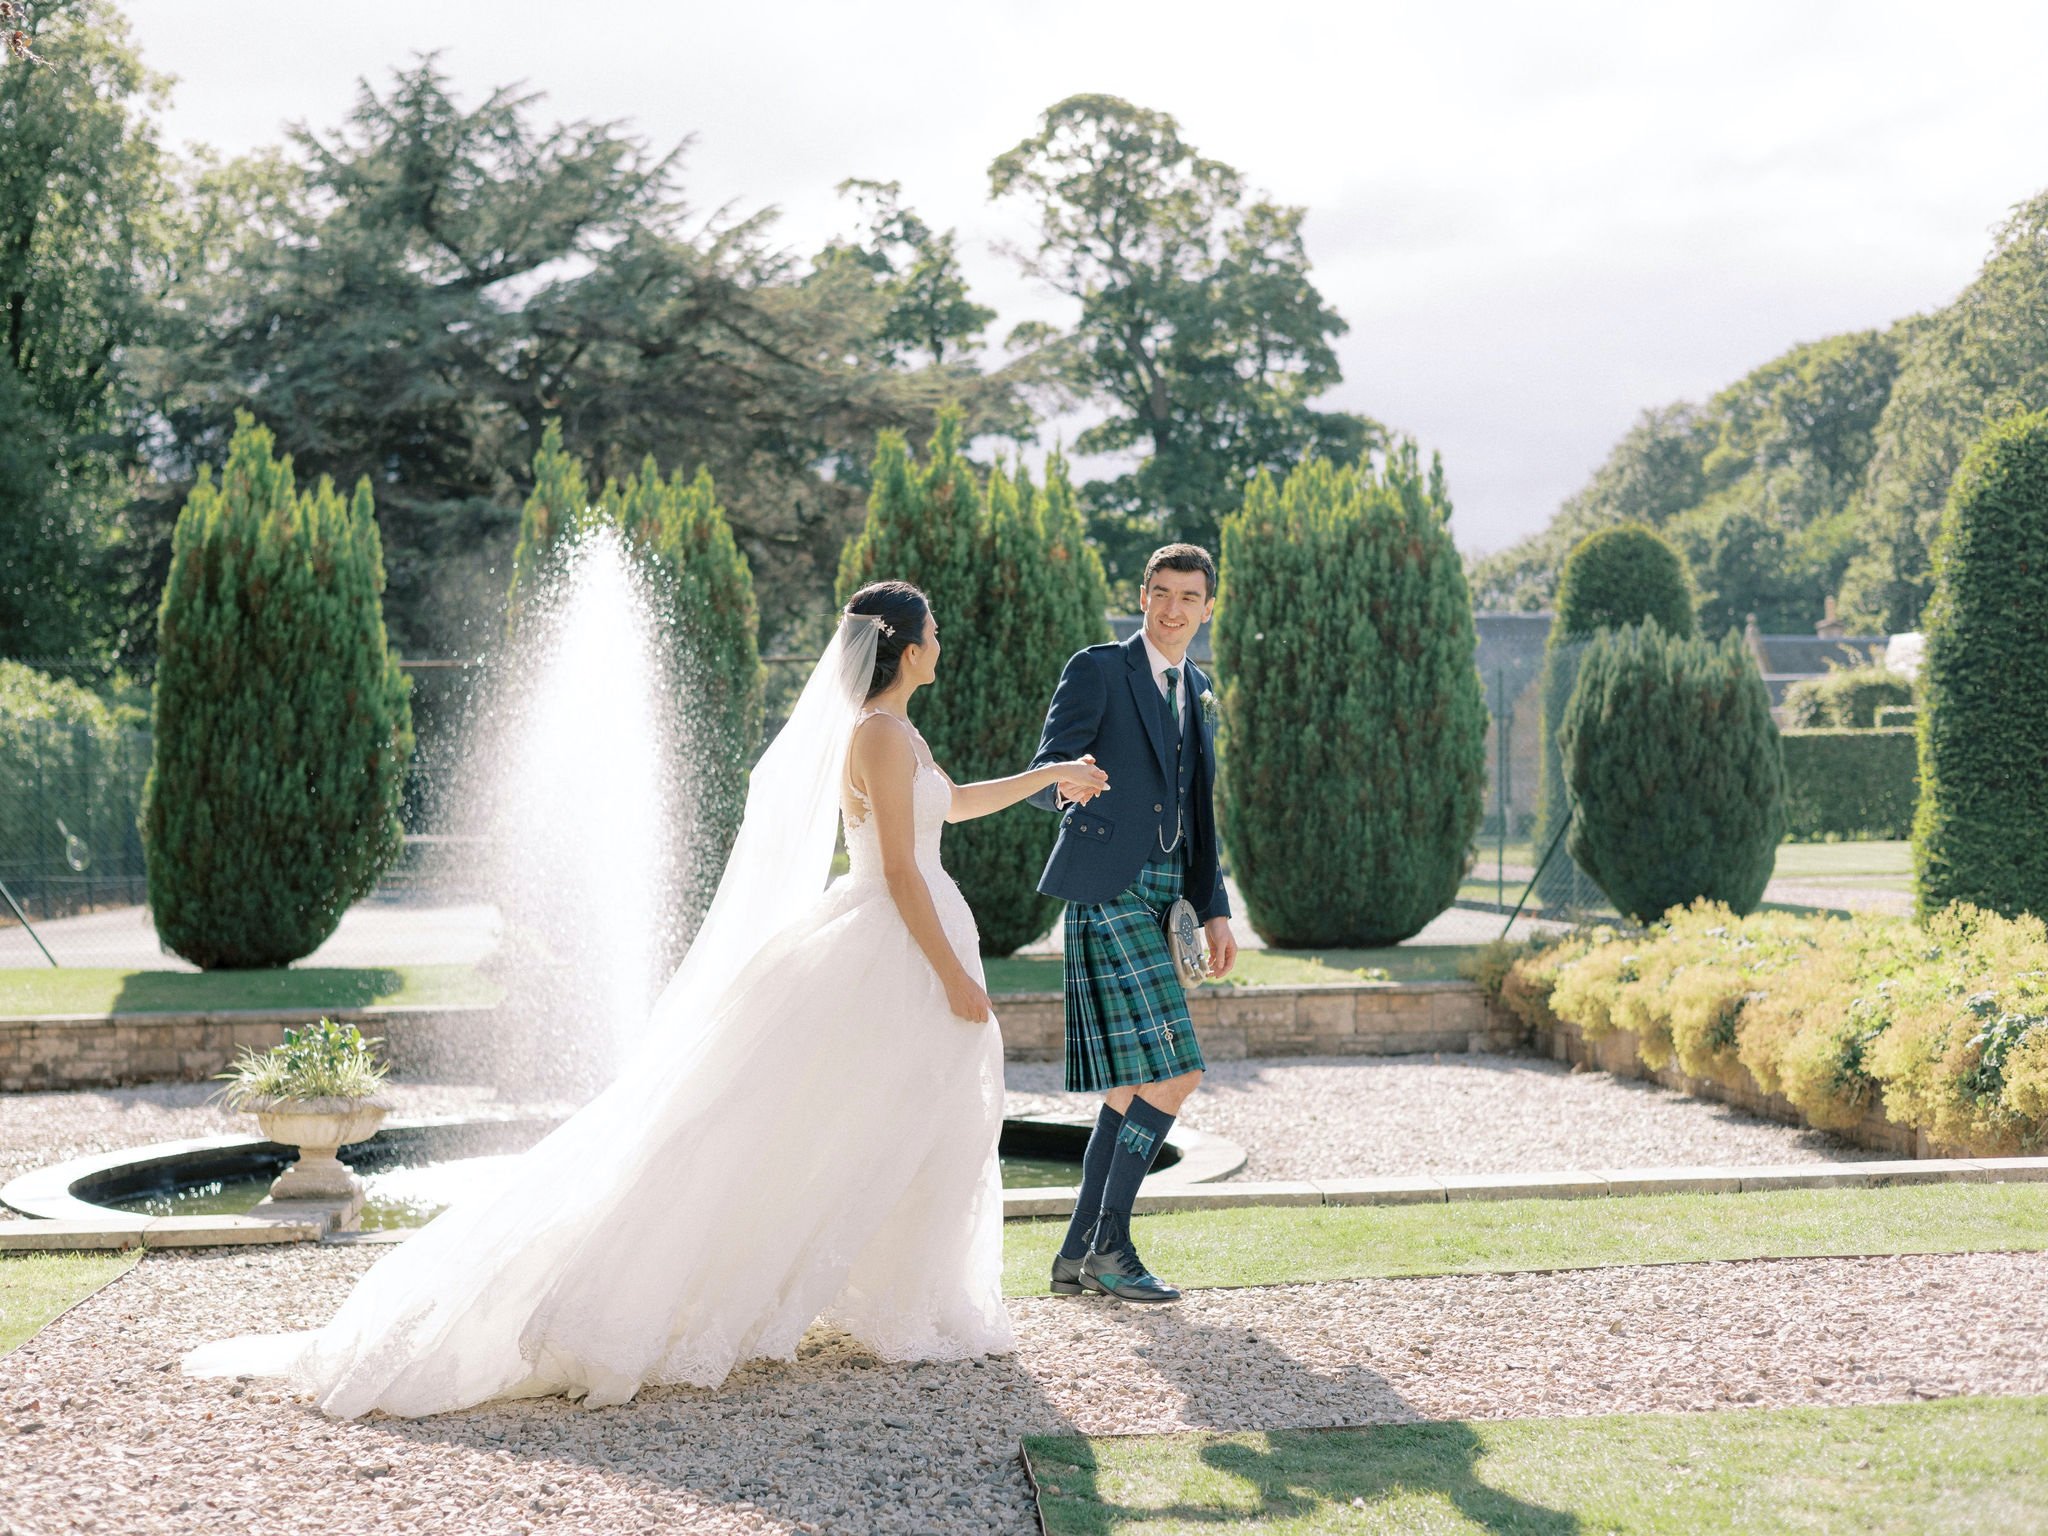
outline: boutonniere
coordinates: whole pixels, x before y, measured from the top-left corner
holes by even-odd
[[[1205,724],[1212,728],[1217,724],[1218,706],[1213,691],[1205,688],[1199,696],[1199,704]]]

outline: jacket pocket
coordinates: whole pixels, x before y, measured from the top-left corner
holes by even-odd
[[[1109,818],[1077,808],[1067,810],[1062,816],[1063,835],[1070,836],[1092,843],[1106,843],[1114,835],[1115,825]]]

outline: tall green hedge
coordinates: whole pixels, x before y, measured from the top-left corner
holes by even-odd
[[[1574,547],[1562,569],[1555,617],[1547,639],[1541,688],[1541,740],[1534,850],[1540,860],[1569,816],[1558,736],[1575,685],[1586,642],[1602,631],[1653,620],[1669,635],[1688,638],[1695,630],[1691,582],[1681,555],[1658,534],[1642,526],[1626,525],[1591,533]],[[1567,849],[1561,846],[1543,870],[1538,887],[1539,900],[1550,906],[1576,905],[1583,896]]]
[[[743,816],[749,770],[761,740],[763,676],[758,647],[758,609],[750,565],[735,539],[708,468],[686,481],[679,470],[664,480],[650,455],[635,479],[607,482],[597,505],[596,520],[622,529],[664,635],[664,671],[677,702],[678,720],[671,746],[677,772],[671,885],[673,922],[672,955],[692,937],[714,893]]]
[[[985,495],[962,450],[960,412],[943,411],[923,465],[917,465],[900,435],[884,432],[878,445],[867,522],[843,553],[838,584],[841,603],[869,581],[901,578],[927,591],[940,624],[944,648],[937,684],[920,692],[914,705],[917,722],[941,765],[961,782],[1021,772],[1036,747],[1053,684],[1073,652],[1109,638],[1107,588],[1099,557],[1085,541],[1080,511],[1063,458],[1050,458],[1042,491],[1023,471],[991,473]],[[1050,819],[1018,810],[949,827],[944,843],[945,862],[974,912],[985,954],[1007,955],[1049,932],[1059,905],[1035,890],[1051,841]]]
[[[2048,410],[2016,416],[1990,428],[1973,447],[1952,482],[1934,557],[1935,588],[1926,616],[1920,741],[1921,793],[1913,836],[1920,908],[1928,914],[1958,900],[2005,914],[2048,915]]]
[[[385,576],[368,481],[346,502],[324,477],[310,494],[296,491],[290,460],[274,457],[272,435],[243,415],[217,485],[204,469],[173,529],[171,562],[160,609],[152,765],[144,796],[143,827],[153,917],[164,945],[204,969],[287,965],[316,949],[403,848],[397,809],[412,741],[407,683],[387,642],[380,601]]]
[[[1877,664],[1850,668],[1833,668],[1821,677],[1803,679],[1790,687],[1785,697],[1785,714],[1790,726],[1801,729],[1834,728],[1872,728],[1877,725],[1880,708],[1912,707],[1914,696],[1912,681]]]
[[[1317,459],[1293,471],[1281,487],[1262,476],[1222,529],[1222,589],[1214,624],[1225,747],[1221,819],[1233,871],[1252,927],[1276,947],[1375,946],[1409,938],[1454,901],[1483,810],[1487,713],[1475,662],[1476,636],[1464,571],[1448,530],[1440,466],[1425,477],[1412,444],[1403,444],[1378,473],[1369,462],[1341,469]]]
[[[1917,740],[1914,729],[1794,729],[1781,733],[1786,782],[1786,836],[1793,840],[1860,839],[1901,839],[1910,835],[1918,792]]]
[[[1657,623],[1651,621],[1599,633],[1586,651],[1560,733],[1564,778],[1573,813],[1567,840],[1572,857],[1600,886],[1619,911],[1641,922],[1652,921],[1673,907],[1706,897],[1744,914],[1756,907],[1768,882],[1784,827],[1783,766],[1767,688],[1740,637],[1731,632],[1718,643],[1667,634]]]

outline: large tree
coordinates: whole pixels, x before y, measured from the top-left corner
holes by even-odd
[[[393,635],[407,651],[472,652],[495,635],[524,477],[550,416],[598,476],[631,474],[644,456],[711,468],[737,535],[781,607],[769,624],[818,602],[862,494],[833,469],[864,454],[879,427],[928,424],[944,396],[963,393],[954,363],[895,364],[881,339],[900,307],[893,289],[843,262],[810,270],[771,243],[768,217],[694,219],[682,198],[679,151],[660,152],[616,122],[543,123],[536,96],[507,89],[465,106],[430,57],[399,72],[382,92],[367,85],[337,130],[292,129],[286,149],[201,175],[179,290],[182,331],[162,356],[157,399],[180,452],[194,462],[212,454],[237,405],[256,402],[304,471],[372,475],[387,536]]]
[[[1076,398],[1106,408],[1108,416],[1077,439],[1078,451],[1139,454],[1134,470],[1088,487],[1094,526],[1116,579],[1135,579],[1145,551],[1170,538],[1215,546],[1222,517],[1241,503],[1247,484],[1262,469],[1282,472],[1312,454],[1348,463],[1382,442],[1379,426],[1359,415],[1315,409],[1313,402],[1342,380],[1333,342],[1348,328],[1311,280],[1301,229],[1305,210],[1251,195],[1236,169],[1197,153],[1172,117],[1107,95],[1076,95],[1048,109],[1037,132],[995,160],[990,169],[992,196],[1019,196],[1033,205],[1037,244],[1019,254],[1025,271],[1080,304],[1074,331],[1059,337],[1034,327],[1012,339],[1045,343],[1062,385]]]
[[[1663,530],[1686,557],[1700,586],[1702,627],[1710,634],[1741,625],[1753,611],[1766,629],[1802,631],[1818,620],[1853,551],[1857,514],[1852,505],[1871,455],[1873,434],[1898,370],[1898,335],[1864,331],[1794,348],[1747,374],[1702,406],[1682,403],[1646,413],[1545,530],[1477,563],[1473,576],[1482,607],[1533,610],[1552,605],[1565,556],[1581,538],[1608,527],[1635,522]]]
[[[1845,600],[1854,612],[1870,615],[1888,630],[1916,629],[1934,586],[1931,554],[1954,477],[1970,447],[1989,425],[2015,412],[2048,408],[2048,191],[2018,206],[1999,228],[1980,274],[1951,305],[1909,328],[1896,381],[1877,424],[1863,498],[1868,508],[1856,558],[1845,581]]]
[[[161,211],[169,195],[151,111],[160,104],[165,82],[144,70],[119,13],[106,0],[42,0],[20,27],[47,64],[24,59],[0,68],[0,655],[104,658],[122,649],[137,615],[125,601],[115,566],[127,471],[134,459],[133,420],[123,388],[123,352],[150,336],[163,248]]]

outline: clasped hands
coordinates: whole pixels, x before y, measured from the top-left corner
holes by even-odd
[[[1110,788],[1106,771],[1098,767],[1092,753],[1078,760],[1052,765],[1059,795],[1069,804],[1084,805]]]

